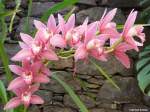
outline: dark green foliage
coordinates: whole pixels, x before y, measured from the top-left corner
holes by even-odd
[[[144,51],[140,52],[139,56],[139,60],[136,65],[136,68],[138,72],[138,76],[137,77],[140,89],[142,90],[142,92],[147,94],[150,95],[150,45],[148,46],[147,46],[142,50]]]

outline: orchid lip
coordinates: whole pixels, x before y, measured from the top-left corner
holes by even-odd
[[[22,101],[25,102],[29,102],[31,98],[31,94],[27,92],[26,92],[22,94],[21,97]]]
[[[27,84],[30,84],[32,82],[33,76],[32,72],[31,71],[28,73],[23,73],[23,78]]]

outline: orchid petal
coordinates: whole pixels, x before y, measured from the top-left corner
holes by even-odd
[[[90,23],[89,29],[88,27],[85,33],[85,38],[84,42],[85,44],[90,40],[91,40],[96,33],[97,28],[97,24],[96,23],[92,23],[91,25]]]
[[[47,26],[50,31],[55,32],[56,30],[56,23],[55,19],[53,15],[51,15],[48,20]]]
[[[40,84],[35,84],[31,86],[30,87],[29,89],[32,94],[37,91],[39,90]]]
[[[84,45],[80,45],[77,49],[74,56],[75,60],[75,61],[79,61],[78,60],[87,58],[87,56],[88,54],[86,49]]]
[[[120,37],[120,35],[116,29],[112,28],[107,28],[103,30],[102,33],[105,34],[109,35],[109,38],[116,38]]]
[[[18,75],[21,75],[22,73],[22,69],[23,71],[22,67],[15,65],[9,65],[10,70],[14,73]]]
[[[123,31],[123,36],[125,36],[125,38],[127,34],[130,29],[134,24],[135,20],[137,16],[137,11],[133,12],[131,12],[128,17],[125,23]]]
[[[115,56],[117,59],[118,60],[127,68],[130,68],[130,61],[128,56],[123,52],[116,51],[115,54]]]
[[[126,52],[127,50],[131,50],[132,48],[133,47],[128,44],[124,42],[124,43],[119,44],[116,49],[118,51]]]
[[[16,54],[16,55],[11,58],[11,60],[16,61],[21,61],[25,59],[27,59],[27,58],[32,56],[31,52],[27,49],[23,49]]]
[[[37,71],[41,69],[42,69],[43,64],[39,61],[38,61],[34,63],[33,62],[31,69],[32,67],[33,72]]]
[[[19,97],[15,97],[13,98],[5,105],[4,110],[12,109],[20,105],[21,103],[21,99]]]
[[[65,21],[61,15],[59,13],[58,16],[58,20],[59,24],[59,28],[63,33],[65,30]]]
[[[57,34],[55,35],[51,38],[50,37],[50,42],[52,46],[56,47],[65,48],[66,47],[66,43],[64,39],[61,35]]]
[[[32,103],[30,104],[43,104],[44,102],[44,101],[40,96],[36,95],[32,95],[31,98],[30,102]]]
[[[22,33],[20,33],[21,38],[23,41],[24,42],[26,43],[24,44],[30,45],[32,43],[33,39],[30,35]]]
[[[34,78],[34,82],[41,83],[48,83],[50,81],[49,77],[45,76],[47,75],[40,74],[35,77]]]
[[[42,21],[34,20],[34,24],[37,29],[40,30],[45,30],[46,29],[46,25],[41,22]]]
[[[132,48],[136,50],[138,53],[139,50],[134,39],[131,37],[126,37],[125,40],[131,47],[132,45]]]
[[[43,57],[49,60],[58,60],[58,58],[55,52],[51,50],[47,51],[44,51],[42,55]]]
[[[114,9],[108,12],[106,16],[103,18],[103,22],[101,26],[102,28],[106,26],[109,22],[111,22],[115,15],[117,10],[117,8]]]
[[[8,90],[11,90],[24,86],[25,84],[24,80],[20,77],[17,77],[17,78],[11,81],[8,87]]]
[[[69,18],[66,24],[66,29],[65,30],[67,31],[73,28],[74,28],[75,24],[75,14],[72,14]]]
[[[19,42],[20,47],[23,49],[29,49],[29,46],[23,42]]]

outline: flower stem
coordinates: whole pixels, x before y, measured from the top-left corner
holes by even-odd
[[[23,112],[27,112],[27,108],[25,106]]]
[[[120,88],[119,87],[109,76],[102,68],[101,66],[96,64],[95,62],[90,59],[89,58],[90,61],[99,71],[110,83],[120,91]]]

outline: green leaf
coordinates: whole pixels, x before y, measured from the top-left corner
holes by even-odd
[[[0,79],[0,99],[1,99],[3,104],[5,104],[9,101],[8,100],[6,89],[2,81]],[[14,112],[14,110],[12,108],[11,110],[7,110],[6,112]],[[17,112],[17,111],[16,110],[16,112]]]
[[[121,89],[119,87],[109,76],[102,68],[102,67],[99,66],[101,65],[97,65],[94,61],[90,60],[90,61],[99,71],[111,84],[119,90]]]
[[[72,5],[78,2],[78,0],[64,0],[64,1],[56,4],[47,10],[43,15],[41,19],[43,21],[47,21],[49,16],[52,14],[57,12],[65,8],[67,8],[67,7]]]
[[[140,88],[143,92],[144,93],[146,88],[150,83],[150,73],[148,74],[144,74],[146,75],[140,74],[138,76],[139,86]],[[149,67],[150,67],[150,66],[149,65]]]
[[[150,88],[149,90],[150,82],[150,56],[149,58],[150,54],[150,45],[148,45],[148,47],[147,45],[139,55],[139,60],[136,65],[136,70],[137,68],[138,73],[137,77],[139,86],[143,93],[147,93],[149,96],[150,92]]]
[[[142,0],[140,3],[141,6],[145,5],[148,6],[150,5],[150,1],[148,0]]]
[[[4,68],[6,75],[7,81],[11,81],[12,79],[12,75],[8,66],[9,64],[9,59],[5,51],[4,45],[2,41],[0,41],[0,57],[3,63],[3,65],[5,69]],[[1,37],[0,36],[0,38],[1,38]]]
[[[10,11],[0,12],[0,18],[2,18],[13,15],[15,13],[13,12],[17,12],[14,10],[8,10]],[[16,11],[19,12],[21,10]]]
[[[150,71],[150,64],[149,64],[146,66],[141,70],[140,71],[138,74],[139,75],[143,75],[141,76],[147,75]]]
[[[71,10],[64,16],[64,20],[66,20],[67,21],[74,11],[75,11],[76,7],[73,7],[72,10]]]
[[[150,50],[150,45],[149,45],[145,47],[144,50]]]
[[[7,27],[7,25],[4,18],[0,18],[0,22],[2,29],[2,33],[1,31],[2,38],[1,36],[0,41],[2,41],[3,44],[7,36],[7,30],[8,32]]]
[[[139,58],[141,58],[145,56],[150,53],[150,50],[146,50],[144,51],[139,54]]]
[[[23,31],[26,33],[31,33],[29,29],[29,18],[31,14],[32,10],[32,0],[29,0],[28,8],[28,12],[27,16],[24,27],[23,26]]]
[[[150,57],[146,57],[148,58],[144,58],[138,61],[136,65],[136,69],[139,70],[150,61]]]
[[[21,0],[15,0],[16,4],[16,7],[14,12],[13,13],[10,23],[9,28],[9,32],[13,31],[12,30],[13,24],[16,14],[19,10],[18,10],[20,6],[21,2]]]
[[[8,99],[7,96],[6,89],[2,81],[0,79],[0,97],[1,99],[4,104],[7,103]]]
[[[52,78],[56,80],[68,93],[72,99],[79,108],[81,112],[88,112],[88,110],[85,106],[80,99],[74,92],[69,85],[68,85],[55,74],[58,72],[54,72],[52,76]]]

